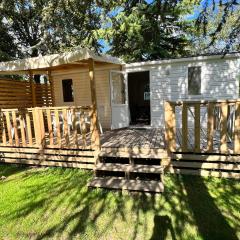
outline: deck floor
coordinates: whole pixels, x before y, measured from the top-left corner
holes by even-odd
[[[125,128],[116,130],[108,131],[101,135],[101,144],[103,148],[118,148],[125,147],[132,148],[136,147],[140,148],[161,149],[166,149],[164,130],[163,128]],[[202,152],[207,151],[207,129],[201,129],[200,140],[200,147]],[[188,151],[193,153],[194,149],[194,129],[188,129]],[[213,148],[213,152],[218,153],[220,148],[220,132],[215,130],[213,139],[214,144]],[[182,130],[177,128],[176,135],[176,139],[177,151],[179,151],[181,147],[182,143]],[[229,153],[233,153],[233,142],[230,141],[230,138],[228,138],[227,146],[228,144]]]
[[[105,132],[101,137],[101,144],[103,148],[120,148],[125,147],[132,148],[136,147],[141,148],[162,149],[166,148],[165,147],[164,138],[164,130],[160,128],[124,128],[126,129],[121,129],[109,131]]]
[[[101,136],[101,148],[128,148],[151,149],[155,150],[158,149],[166,150],[166,146],[164,132],[164,128],[150,128],[126,128],[114,130],[109,130],[104,132]],[[67,143],[65,138],[62,136],[61,140],[61,144],[59,144],[56,137],[54,137],[54,147],[59,148],[67,148],[71,149],[86,148],[91,148],[91,143],[89,133],[86,137],[86,141],[83,141],[82,136],[78,133],[77,141],[76,143],[73,137],[69,137],[69,142]],[[201,152],[205,152],[207,148],[207,129],[201,129],[200,140],[200,146]],[[188,129],[188,152],[194,152],[194,129]],[[214,143],[213,152],[218,154],[220,147],[220,135],[219,131],[215,131],[214,136]],[[182,135],[181,129],[177,129],[176,139],[177,151],[181,151]],[[227,146],[228,144],[229,153],[233,153],[233,142],[228,138]],[[50,147],[49,135],[50,134],[46,133],[45,142],[46,146]],[[14,139],[11,146],[16,146]],[[22,144],[21,138],[19,139],[20,147]],[[33,143],[36,144],[34,137],[33,139]],[[8,141],[6,145],[10,146]],[[1,142],[0,146],[4,146]]]

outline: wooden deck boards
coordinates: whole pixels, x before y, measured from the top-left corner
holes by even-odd
[[[163,129],[148,128],[144,128],[140,129],[127,128],[125,129],[121,129],[109,131],[105,132],[101,137],[101,143],[103,148],[120,148],[127,147],[132,148],[136,147],[141,148],[160,149],[164,149],[165,147],[164,140],[164,136]]]
[[[104,149],[111,149],[138,149],[139,152],[143,151],[143,152],[150,149],[155,151],[160,150],[166,151],[165,137],[163,128],[125,128],[123,129],[111,130],[104,132],[101,136],[101,147]],[[86,136],[86,141],[83,141],[81,134],[76,135],[78,140],[76,145],[74,137],[70,136],[68,143],[64,137],[61,138],[61,145],[58,144],[56,137],[53,137],[53,145],[50,144],[50,138],[48,133],[46,133],[45,138],[45,148],[72,149],[82,149],[80,148],[90,149],[91,147],[90,135]],[[200,137],[200,146],[201,152],[207,152],[207,129],[201,129]],[[187,152],[194,152],[194,129],[188,128],[188,147]],[[219,153],[220,147],[220,135],[219,131],[214,131],[213,142],[213,153]],[[177,128],[176,135],[176,140],[177,152],[181,152],[182,140],[182,130]],[[233,142],[227,141],[229,153],[233,153],[234,146]],[[15,139],[12,140],[12,145],[13,147],[18,145],[22,146],[22,139],[18,138],[19,143],[17,145]],[[38,147],[34,137],[32,139],[34,147]],[[10,146],[9,142],[8,140],[6,145],[2,143],[0,146]],[[28,140],[26,143],[28,147]]]

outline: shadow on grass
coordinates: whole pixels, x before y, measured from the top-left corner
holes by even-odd
[[[114,222],[120,216],[123,222],[128,222],[130,216],[134,218],[131,222],[132,233],[130,239],[139,239],[139,234],[142,234],[140,239],[159,239],[164,240],[171,236],[171,239],[184,239],[186,232],[185,228],[186,224],[193,226],[197,225],[198,231],[198,236],[205,240],[210,239],[224,239],[233,240],[237,239],[236,233],[226,220],[210,195],[206,186],[202,178],[198,177],[184,176],[176,176],[170,177],[170,184],[166,184],[165,192],[159,197],[155,195],[135,194],[125,196],[120,192],[116,192],[101,190],[89,190],[86,185],[92,177],[92,173],[76,169],[55,169],[54,168],[41,171],[27,171],[21,176],[24,183],[21,188],[22,192],[18,195],[22,202],[3,216],[7,222],[15,221],[19,221],[26,218],[31,219],[32,213],[37,214],[38,221],[31,224],[42,226],[41,232],[35,231],[34,239],[55,238],[62,238],[63,234],[68,240],[85,233],[90,227],[97,238],[101,238],[109,229],[112,229]],[[14,167],[12,170],[8,169],[9,174],[14,174],[25,169]],[[153,231],[149,235],[149,219],[154,221]],[[103,227],[99,228],[97,222],[104,213],[105,217],[102,223]],[[129,200],[131,201],[130,212],[126,205]],[[31,238],[25,232],[22,238]],[[51,221],[52,217],[61,219],[56,221]],[[146,217],[150,212],[151,218]],[[45,220],[48,226],[43,225]]]
[[[167,239],[168,230],[169,232],[170,230],[172,240],[176,240],[176,238],[174,230],[171,219],[169,216],[165,215],[155,215],[154,218],[154,229],[153,234],[150,240],[155,240],[159,239],[163,240]]]
[[[8,177],[15,174],[25,171],[28,168],[26,167],[21,167],[18,165],[13,165],[15,164],[10,165],[2,164],[0,162],[0,177],[3,176]]]
[[[187,200],[192,211],[200,234],[204,240],[209,240],[207,239],[216,240],[224,239],[233,240],[238,240],[235,230],[231,227],[222,214],[220,210],[216,205],[213,198],[211,197],[205,184],[202,178],[198,177],[194,178],[189,178],[189,176],[184,176],[183,174],[182,178],[187,194]]]

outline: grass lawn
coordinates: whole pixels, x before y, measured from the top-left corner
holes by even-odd
[[[0,180],[0,239],[111,239],[116,240],[141,239],[200,239],[221,240],[240,239],[240,181],[234,180],[185,176],[166,176],[165,191],[162,195],[146,195],[138,193],[130,194],[120,192],[97,189],[91,190],[87,189],[87,183],[92,177],[92,172],[75,169],[47,168],[26,168],[18,166],[0,165],[0,176],[6,176],[6,180]]]

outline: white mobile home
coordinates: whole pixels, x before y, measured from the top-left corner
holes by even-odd
[[[128,77],[128,94],[135,89],[141,89],[141,82],[146,82],[149,84],[150,96],[148,103],[150,122],[151,126],[156,127],[164,127],[164,101],[205,100],[228,99],[235,99],[239,97],[240,65],[240,54],[229,54],[223,58],[221,55],[193,57],[189,58],[184,58],[136,63],[128,64],[124,67]],[[144,93],[142,92],[142,100],[144,97]],[[139,98],[135,101],[141,102]],[[131,104],[131,99],[129,99],[129,103]],[[130,83],[134,80],[134,84]]]
[[[112,64],[96,67],[96,91],[99,116],[102,127],[107,129],[112,128],[112,129],[124,127],[131,125],[148,125],[154,127],[164,127],[164,101],[197,100],[234,99],[239,98],[240,58],[240,53],[228,54],[223,57],[222,55],[203,56],[144,62],[140,62],[128,64]],[[90,89],[89,82],[85,80],[88,73],[87,69],[75,69],[68,70],[58,70],[52,71],[55,93],[55,102],[56,106],[71,105],[84,105],[89,104],[91,100],[89,95]],[[72,84],[74,99],[72,102],[65,102],[63,94],[63,81],[67,79],[72,79]]]

